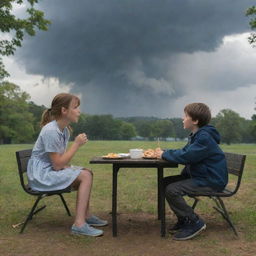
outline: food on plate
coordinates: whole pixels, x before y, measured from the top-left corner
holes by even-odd
[[[144,151],[143,157],[146,158],[157,158],[156,150],[152,149],[148,149]]]
[[[107,153],[109,154],[102,156],[105,158],[120,158],[119,154],[115,153]]]

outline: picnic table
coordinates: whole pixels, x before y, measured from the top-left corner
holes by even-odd
[[[158,198],[157,202],[158,208],[158,218],[161,222],[161,226],[160,231],[162,237],[164,237],[166,232],[165,223],[165,206],[164,202],[165,198],[164,195],[163,180],[164,168],[174,168],[178,167],[178,164],[160,159],[146,159],[142,158],[136,159],[127,158],[113,159],[106,159],[102,157],[95,157],[91,159],[90,164],[112,164],[112,233],[113,237],[117,237],[117,182],[118,172],[120,168],[157,168],[157,184]]]

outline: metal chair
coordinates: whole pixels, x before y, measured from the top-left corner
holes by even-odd
[[[203,193],[196,193],[190,194],[187,196],[194,198],[194,202],[192,207],[194,210],[199,200],[197,197],[208,197],[212,199],[213,199],[216,204],[213,208],[221,214],[224,219],[225,219],[233,230],[236,236],[238,236],[237,232],[231,220],[227,210],[223,201],[221,198],[224,197],[230,197],[234,195],[238,190],[239,189],[243,173],[246,156],[246,155],[237,154],[233,153],[229,153],[225,152],[225,156],[226,158],[229,176],[229,181],[231,177],[232,176],[236,176],[236,181],[234,186],[233,184],[232,188],[230,188],[230,184],[227,185],[225,189],[221,192]]]
[[[33,190],[28,186],[26,174],[28,161],[31,156],[32,151],[33,150],[30,149],[26,150],[16,151],[16,158],[18,166],[18,169],[20,180],[21,185],[25,192],[29,194],[37,197],[37,198],[28,215],[23,224],[21,228],[20,233],[23,233],[24,230],[28,222],[28,221],[32,220],[33,216],[46,207],[46,205],[43,206],[38,209],[36,209],[37,206],[40,200],[45,197],[50,196],[56,195],[60,196],[60,197],[68,215],[71,216],[69,209],[64,198],[62,194],[71,192],[71,188],[70,186],[62,190],[52,191],[35,191]]]

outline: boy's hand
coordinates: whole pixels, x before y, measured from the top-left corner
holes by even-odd
[[[162,158],[163,150],[160,148],[156,148],[155,151],[156,157],[161,159]]]

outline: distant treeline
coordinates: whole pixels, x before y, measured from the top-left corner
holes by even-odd
[[[125,117],[115,118],[111,115],[90,115],[82,113],[79,122],[72,125],[73,130],[71,140],[79,133],[85,132],[90,140],[129,140],[134,139],[153,140],[158,138],[162,140],[178,140],[186,138],[188,134],[183,128],[182,118],[177,118],[163,119],[155,117]],[[40,122],[42,113],[46,109],[45,106],[38,106],[33,102],[29,101],[30,97],[27,93],[21,91],[18,85],[3,81],[0,85],[0,144],[7,143],[31,143],[35,141],[40,131]],[[211,123],[218,129],[222,137],[222,143],[256,143],[256,115],[253,115],[251,120],[247,120],[239,116],[239,114],[229,109],[224,109],[219,112],[216,117],[213,118]]]

